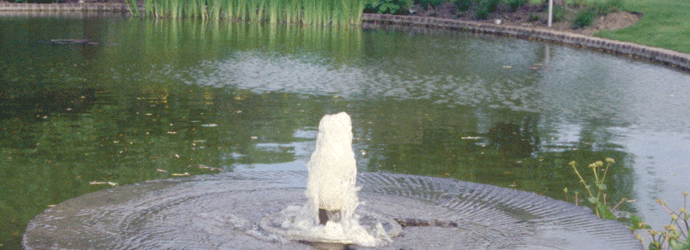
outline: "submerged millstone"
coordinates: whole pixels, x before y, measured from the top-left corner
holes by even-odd
[[[361,210],[356,213],[353,219],[337,222],[329,221],[322,225],[312,225],[305,228],[294,226],[295,221],[303,207],[295,206],[291,206],[274,214],[270,214],[262,219],[259,223],[260,228],[272,234],[276,234],[291,240],[313,243],[334,243],[346,245],[379,246],[392,242],[391,238],[399,235],[402,231],[402,228],[393,217],[386,217],[380,214]],[[349,224],[356,222],[356,224]]]
[[[245,171],[167,180],[160,180],[121,186],[84,195],[61,203],[34,218],[28,225],[23,242],[25,249],[299,249],[305,249],[305,245],[259,228],[261,220],[290,206],[300,207],[308,201],[304,195],[308,173],[304,171]],[[416,221],[407,224],[402,233],[387,244],[376,249],[636,249],[642,249],[641,245],[623,225],[615,221],[600,219],[589,210],[566,202],[523,191],[450,179],[387,173],[359,173],[356,182],[362,187],[358,194],[361,203],[358,209],[401,221]]]
[[[418,176],[378,173],[358,174],[352,145],[351,118],[345,113],[324,116],[319,126],[316,149],[307,165],[309,172],[296,171],[276,172],[239,172],[174,180],[161,180],[103,190],[66,201],[44,212],[29,223],[23,242],[25,249],[67,248],[72,249],[227,249],[231,248],[254,249],[304,249],[300,242],[334,243],[395,249],[405,248],[418,249],[589,249],[642,249],[641,245],[626,228],[614,221],[603,221],[588,211],[568,203],[521,191],[453,180]],[[358,194],[357,182],[363,186]]]

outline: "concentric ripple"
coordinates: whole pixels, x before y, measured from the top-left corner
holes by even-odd
[[[291,249],[305,249],[309,246],[267,233],[258,226],[259,221],[268,214],[276,213],[289,205],[304,204],[307,172],[297,171],[254,172],[248,171],[182,179],[160,180],[118,187],[89,194],[66,201],[46,211],[31,221],[24,236],[24,248],[29,249]],[[359,177],[361,209],[409,222],[393,243],[381,249],[514,249],[642,249],[641,245],[625,227],[617,222],[600,220],[587,209],[527,192],[449,179],[386,173],[361,173]]]

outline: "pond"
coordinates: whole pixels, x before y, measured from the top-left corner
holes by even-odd
[[[657,228],[670,218],[654,200],[664,198],[674,210],[682,206],[681,192],[690,190],[690,75],[655,64],[579,48],[494,36],[404,28],[368,29],[283,26],[191,20],[152,20],[111,16],[73,16],[31,17],[18,15],[0,17],[0,216],[0,246],[18,248],[27,222],[50,206],[85,193],[147,180],[228,171],[276,170],[302,170],[314,147],[319,119],[325,114],[345,111],[352,115],[355,151],[360,171],[378,171],[444,177],[529,191],[571,202],[575,190],[583,201],[586,192],[568,163],[575,160],[588,182],[594,177],[585,167],[595,161],[613,158],[616,162],[607,175],[607,200],[612,204],[626,197],[636,201],[620,206],[621,216],[635,212]],[[50,39],[87,39],[92,43],[56,45]],[[570,199],[562,191],[568,187]]]

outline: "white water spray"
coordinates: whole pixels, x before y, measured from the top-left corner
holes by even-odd
[[[318,134],[316,142],[316,147],[307,165],[309,173],[306,195],[309,200],[308,208],[313,220],[318,221],[322,224],[331,221],[335,222],[351,218],[359,202],[357,195],[356,180],[357,168],[351,144],[352,137],[351,119],[345,112],[333,115],[327,115],[320,121]]]
[[[314,242],[327,242],[332,243],[355,244],[363,246],[375,246],[384,244],[391,241],[381,223],[365,228],[359,224],[358,215],[354,212],[359,204],[356,183],[357,167],[351,143],[353,138],[351,120],[348,114],[342,112],[337,114],[324,116],[320,122],[316,143],[316,147],[307,166],[309,171],[306,194],[308,201],[303,207],[291,206],[281,212],[279,216],[273,219],[274,223],[281,219],[280,226],[289,238]]]

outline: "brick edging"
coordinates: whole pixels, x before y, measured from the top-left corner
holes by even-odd
[[[671,50],[641,45],[633,43],[557,31],[540,28],[503,25],[499,25],[483,22],[455,20],[456,19],[445,19],[430,17],[410,16],[364,13],[362,17],[362,23],[375,23],[417,26],[455,30],[478,33],[484,33],[533,39],[568,44],[606,51],[622,54],[630,55],[674,66],[686,70],[690,70],[690,54],[686,54]]]
[[[78,11],[85,12],[97,11],[120,12],[128,12],[129,8],[126,4],[108,3],[51,3],[47,4],[27,3],[14,3],[0,2],[0,12],[11,11],[23,12],[21,11],[36,12],[70,11],[74,12]]]

